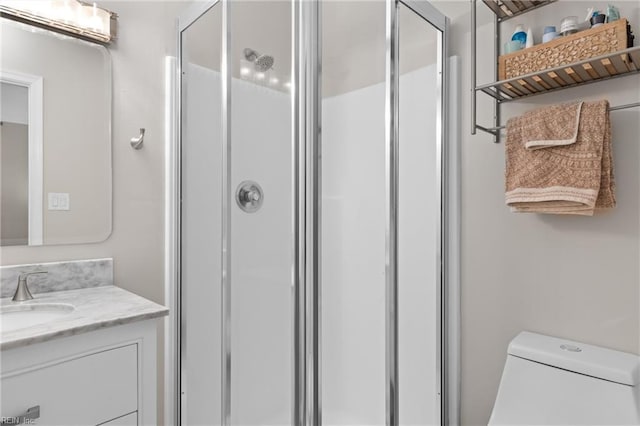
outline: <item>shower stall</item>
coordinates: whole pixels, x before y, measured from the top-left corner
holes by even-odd
[[[216,0],[196,2],[179,20],[176,94],[177,137],[173,152],[169,244],[173,305],[173,376],[166,379],[173,389],[173,413],[166,423],[189,425],[430,425],[448,423],[446,287],[447,244],[447,19],[425,0],[288,0]]]

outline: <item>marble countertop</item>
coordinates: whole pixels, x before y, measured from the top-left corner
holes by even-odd
[[[111,285],[98,287],[35,294],[33,300],[25,302],[12,302],[10,298],[0,299],[0,308],[23,305],[46,304],[69,304],[75,307],[73,311],[61,317],[48,322],[10,331],[2,331],[0,322],[0,350],[8,349],[47,341],[55,338],[70,336],[107,327],[125,324],[138,321],[161,317],[168,314],[167,308],[125,290]]]

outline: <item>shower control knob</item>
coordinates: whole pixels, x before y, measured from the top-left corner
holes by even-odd
[[[239,195],[241,199],[244,203],[248,203],[255,202],[260,200],[260,195],[257,191],[251,190],[247,191],[241,191]]]
[[[240,209],[248,213],[254,213],[260,208],[263,202],[263,190],[256,182],[250,181],[243,181],[238,187],[236,191],[236,201]]]

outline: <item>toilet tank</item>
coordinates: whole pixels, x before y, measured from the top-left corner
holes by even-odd
[[[640,356],[528,332],[521,332],[509,345],[508,354],[489,425],[640,425],[640,394],[638,390],[640,379]]]

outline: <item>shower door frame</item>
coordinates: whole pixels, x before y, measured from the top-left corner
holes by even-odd
[[[182,100],[182,58],[183,54],[182,33],[215,6],[221,4],[223,9],[222,28],[221,77],[223,88],[222,93],[222,132],[224,143],[223,152],[223,160],[230,160],[228,153],[230,139],[228,131],[230,124],[230,114],[227,79],[227,47],[230,41],[229,34],[222,31],[228,27],[227,0],[209,0],[195,3],[177,18],[176,51],[176,59],[173,68],[173,78],[166,82],[166,86],[172,91],[174,108],[167,114],[174,125],[166,130],[171,136],[166,155],[166,190],[167,194],[165,228],[166,235],[165,252],[166,263],[165,268],[166,294],[170,310],[165,338],[165,363],[169,368],[165,372],[165,396],[165,421],[176,426],[187,425],[182,407],[187,399],[183,387],[186,381],[187,364],[182,360],[187,357],[186,337],[184,331],[187,325],[186,310],[182,302],[186,289],[182,285]],[[227,228],[228,213],[231,204],[228,200],[228,161],[223,161],[223,177],[222,194],[223,222],[222,247],[228,249]],[[222,368],[223,384],[225,379],[230,379],[230,352],[223,345],[223,361],[229,369]],[[223,276],[222,281],[222,301],[229,295],[225,285],[229,280]],[[222,403],[224,408],[230,401],[229,392],[222,392]],[[228,264],[229,260],[223,249],[222,264]],[[220,424],[228,424],[230,418],[222,417]],[[228,303],[222,303],[225,316],[224,308],[230,308]],[[221,338],[225,339],[225,329]],[[229,356],[228,360],[224,356],[227,352]]]
[[[436,188],[436,197],[439,201],[439,209],[436,222],[436,262],[435,281],[437,298],[436,309],[436,377],[439,400],[437,415],[441,425],[450,425],[450,418],[457,418],[457,398],[448,385],[448,370],[456,368],[448,365],[448,286],[447,271],[449,267],[447,242],[449,210],[448,177],[448,126],[449,100],[448,43],[449,19],[426,0],[386,0],[386,46],[385,103],[386,149],[385,154],[386,176],[386,263],[385,268],[386,290],[386,385],[386,426],[396,426],[400,425],[399,393],[399,369],[398,354],[399,350],[398,327],[399,320],[398,287],[399,167],[400,139],[399,135],[400,63],[400,36],[399,11],[402,4],[437,30],[437,92],[440,98],[436,108]]]
[[[448,384],[449,380],[458,381],[458,362],[448,364],[447,359],[457,359],[458,342],[448,340],[449,333],[458,327],[455,315],[457,308],[456,284],[448,280],[448,272],[458,268],[457,246],[450,250],[447,236],[458,232],[456,199],[450,199],[448,179],[451,174],[448,153],[449,78],[448,73],[448,19],[426,0],[386,0],[385,136],[386,188],[386,263],[385,267],[386,297],[385,337],[386,353],[386,425],[399,425],[398,364],[398,274],[399,110],[399,6],[404,5],[438,30],[438,90],[441,98],[437,108],[436,148],[437,154],[437,198],[441,201],[437,219],[436,263],[437,307],[437,381],[440,424],[445,425],[457,420],[458,403],[457,383]],[[292,0],[292,122],[293,230],[294,258],[292,268],[294,315],[292,423],[297,426],[321,426],[321,252],[321,168],[320,155],[321,91],[321,2],[317,0]],[[231,44],[229,21],[230,0],[211,0],[196,3],[177,20],[177,58],[174,77],[168,79],[167,90],[172,93],[174,106],[167,109],[168,133],[166,168],[166,237],[165,264],[167,301],[172,311],[166,333],[167,389],[165,393],[166,417],[176,425],[183,425],[182,386],[187,366],[181,359],[187,355],[183,331],[186,326],[185,309],[182,305],[181,258],[181,196],[182,32],[218,3],[222,5],[222,47],[221,70],[222,77],[223,169],[222,207],[223,213],[221,299],[223,312],[222,339],[222,407],[221,425],[230,425],[231,354],[230,349],[231,284],[230,279],[230,215],[232,206],[230,182],[230,91],[231,77],[227,60]]]

